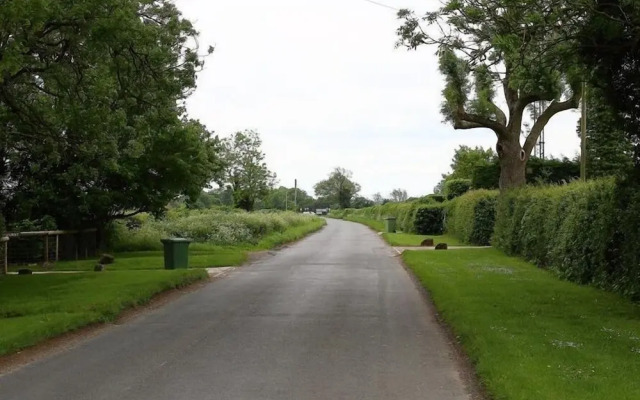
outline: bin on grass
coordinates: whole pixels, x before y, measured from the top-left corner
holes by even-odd
[[[161,240],[164,246],[164,263],[165,269],[169,269],[188,268],[188,247],[192,240],[183,238],[170,238]]]
[[[386,217],[385,219],[384,217],[385,225],[385,232],[390,233],[395,233],[396,231],[396,217]]]

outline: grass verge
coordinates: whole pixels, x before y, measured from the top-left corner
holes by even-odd
[[[450,246],[464,246],[465,244],[455,237],[448,235],[421,235],[401,233],[385,233],[381,236],[392,246],[419,246],[424,239],[429,238],[433,238],[435,243],[446,243]],[[345,215],[344,220],[363,224],[379,232],[384,231],[384,222],[355,215]]]
[[[240,265],[246,261],[250,252],[270,249],[291,242],[301,239],[307,235],[321,229],[327,222],[323,219],[315,219],[306,224],[288,228],[283,232],[273,232],[265,236],[256,244],[246,244],[234,246],[218,246],[205,243],[191,243],[189,254],[189,267],[194,268],[210,268]],[[128,270],[159,270],[164,268],[163,251],[143,251],[139,252],[115,253],[115,263],[108,265],[107,269],[111,271]],[[78,261],[64,261],[56,263],[53,270],[58,271],[92,271],[97,262],[96,260],[82,260]],[[34,271],[43,271],[42,266],[29,266],[28,268]],[[24,267],[14,266],[9,269],[15,271]]]
[[[640,398],[640,381],[636,378],[640,373],[640,307],[617,295],[559,280],[552,274],[519,259],[506,256],[495,249],[469,249],[440,252],[404,252],[403,259],[429,291],[441,316],[458,337],[475,366],[481,380],[494,399],[522,400],[590,400],[609,399],[628,400]]]
[[[445,243],[451,246],[466,246],[458,239],[449,235],[421,235],[398,233],[384,233],[383,237],[391,246],[420,246],[420,245],[424,239],[430,238],[434,240],[434,244]]]
[[[384,231],[384,222],[359,216],[355,215],[346,215],[343,219],[347,221],[355,222],[363,224],[368,226],[378,232]]]
[[[185,286],[208,277],[204,270],[193,269],[170,271],[121,271],[91,274],[60,274],[0,277],[0,355],[11,353],[35,344],[43,340],[92,324],[114,320],[123,310],[148,302],[154,295],[167,290]]]

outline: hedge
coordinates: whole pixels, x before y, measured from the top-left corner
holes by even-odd
[[[490,244],[491,239],[494,229],[496,204],[498,195],[498,191],[481,190],[475,190],[467,193],[447,203],[446,208],[446,222],[445,226],[447,233],[456,237],[465,243],[484,246]]]
[[[442,235],[444,231],[444,219],[445,211],[444,206],[439,204],[437,205],[429,205],[418,208],[415,214],[414,225],[414,233],[425,235]]]
[[[447,200],[451,200],[464,194],[471,189],[471,179],[452,179],[446,181],[444,185],[444,194]]]
[[[527,161],[526,175],[527,183],[564,184],[576,180],[580,175],[580,166],[578,161],[566,159],[542,159],[533,157]],[[471,186],[475,189],[497,189],[499,185],[500,169],[499,160],[495,159],[491,164],[478,166],[474,169],[471,181]]]
[[[583,284],[589,284],[617,292],[635,299],[640,299],[640,229],[640,190],[635,186],[624,183],[617,184],[613,179],[603,179],[582,183],[575,183],[563,186],[539,187],[530,187],[514,190],[501,195],[498,202],[493,244],[509,254],[522,256],[538,265],[555,271],[563,278]]]
[[[357,219],[360,223],[362,218],[376,221],[380,221],[389,216],[396,217],[397,221],[396,223],[397,229],[407,233],[430,234],[442,234],[444,227],[444,205],[439,203],[427,204],[423,201],[419,201],[400,203],[388,203],[360,209],[352,209],[333,211],[329,215],[336,218],[351,219]]]

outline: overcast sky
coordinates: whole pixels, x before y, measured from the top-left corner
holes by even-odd
[[[198,88],[188,103],[189,114],[223,137],[239,130],[254,129],[260,133],[270,169],[277,173],[281,185],[292,187],[296,177],[301,188],[313,195],[313,185],[326,177],[334,167],[340,166],[352,171],[365,196],[378,192],[387,195],[393,188],[405,188],[411,197],[431,193],[443,173],[448,172],[454,149],[461,145],[495,147],[495,135],[489,130],[455,131],[441,120],[440,109],[443,80],[437,70],[436,48],[424,47],[412,52],[394,48],[398,25],[394,11],[362,0],[176,0],[176,4],[199,31],[202,49],[214,44],[216,49],[198,78]],[[579,141],[575,132],[578,111],[569,111],[554,117],[546,128],[547,154],[574,156],[579,149]],[[383,4],[422,12],[440,4],[434,0],[380,0]]]

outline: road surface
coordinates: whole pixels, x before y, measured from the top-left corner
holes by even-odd
[[[397,254],[373,232],[361,225],[330,219],[325,229],[301,242],[248,266],[240,268],[194,292],[123,325],[116,326],[68,351],[37,362],[0,378],[0,399],[5,400],[152,400],[238,400],[271,399],[312,400],[358,399],[429,400],[466,400],[470,398],[455,364],[451,347],[430,312],[420,292],[398,261]]]

